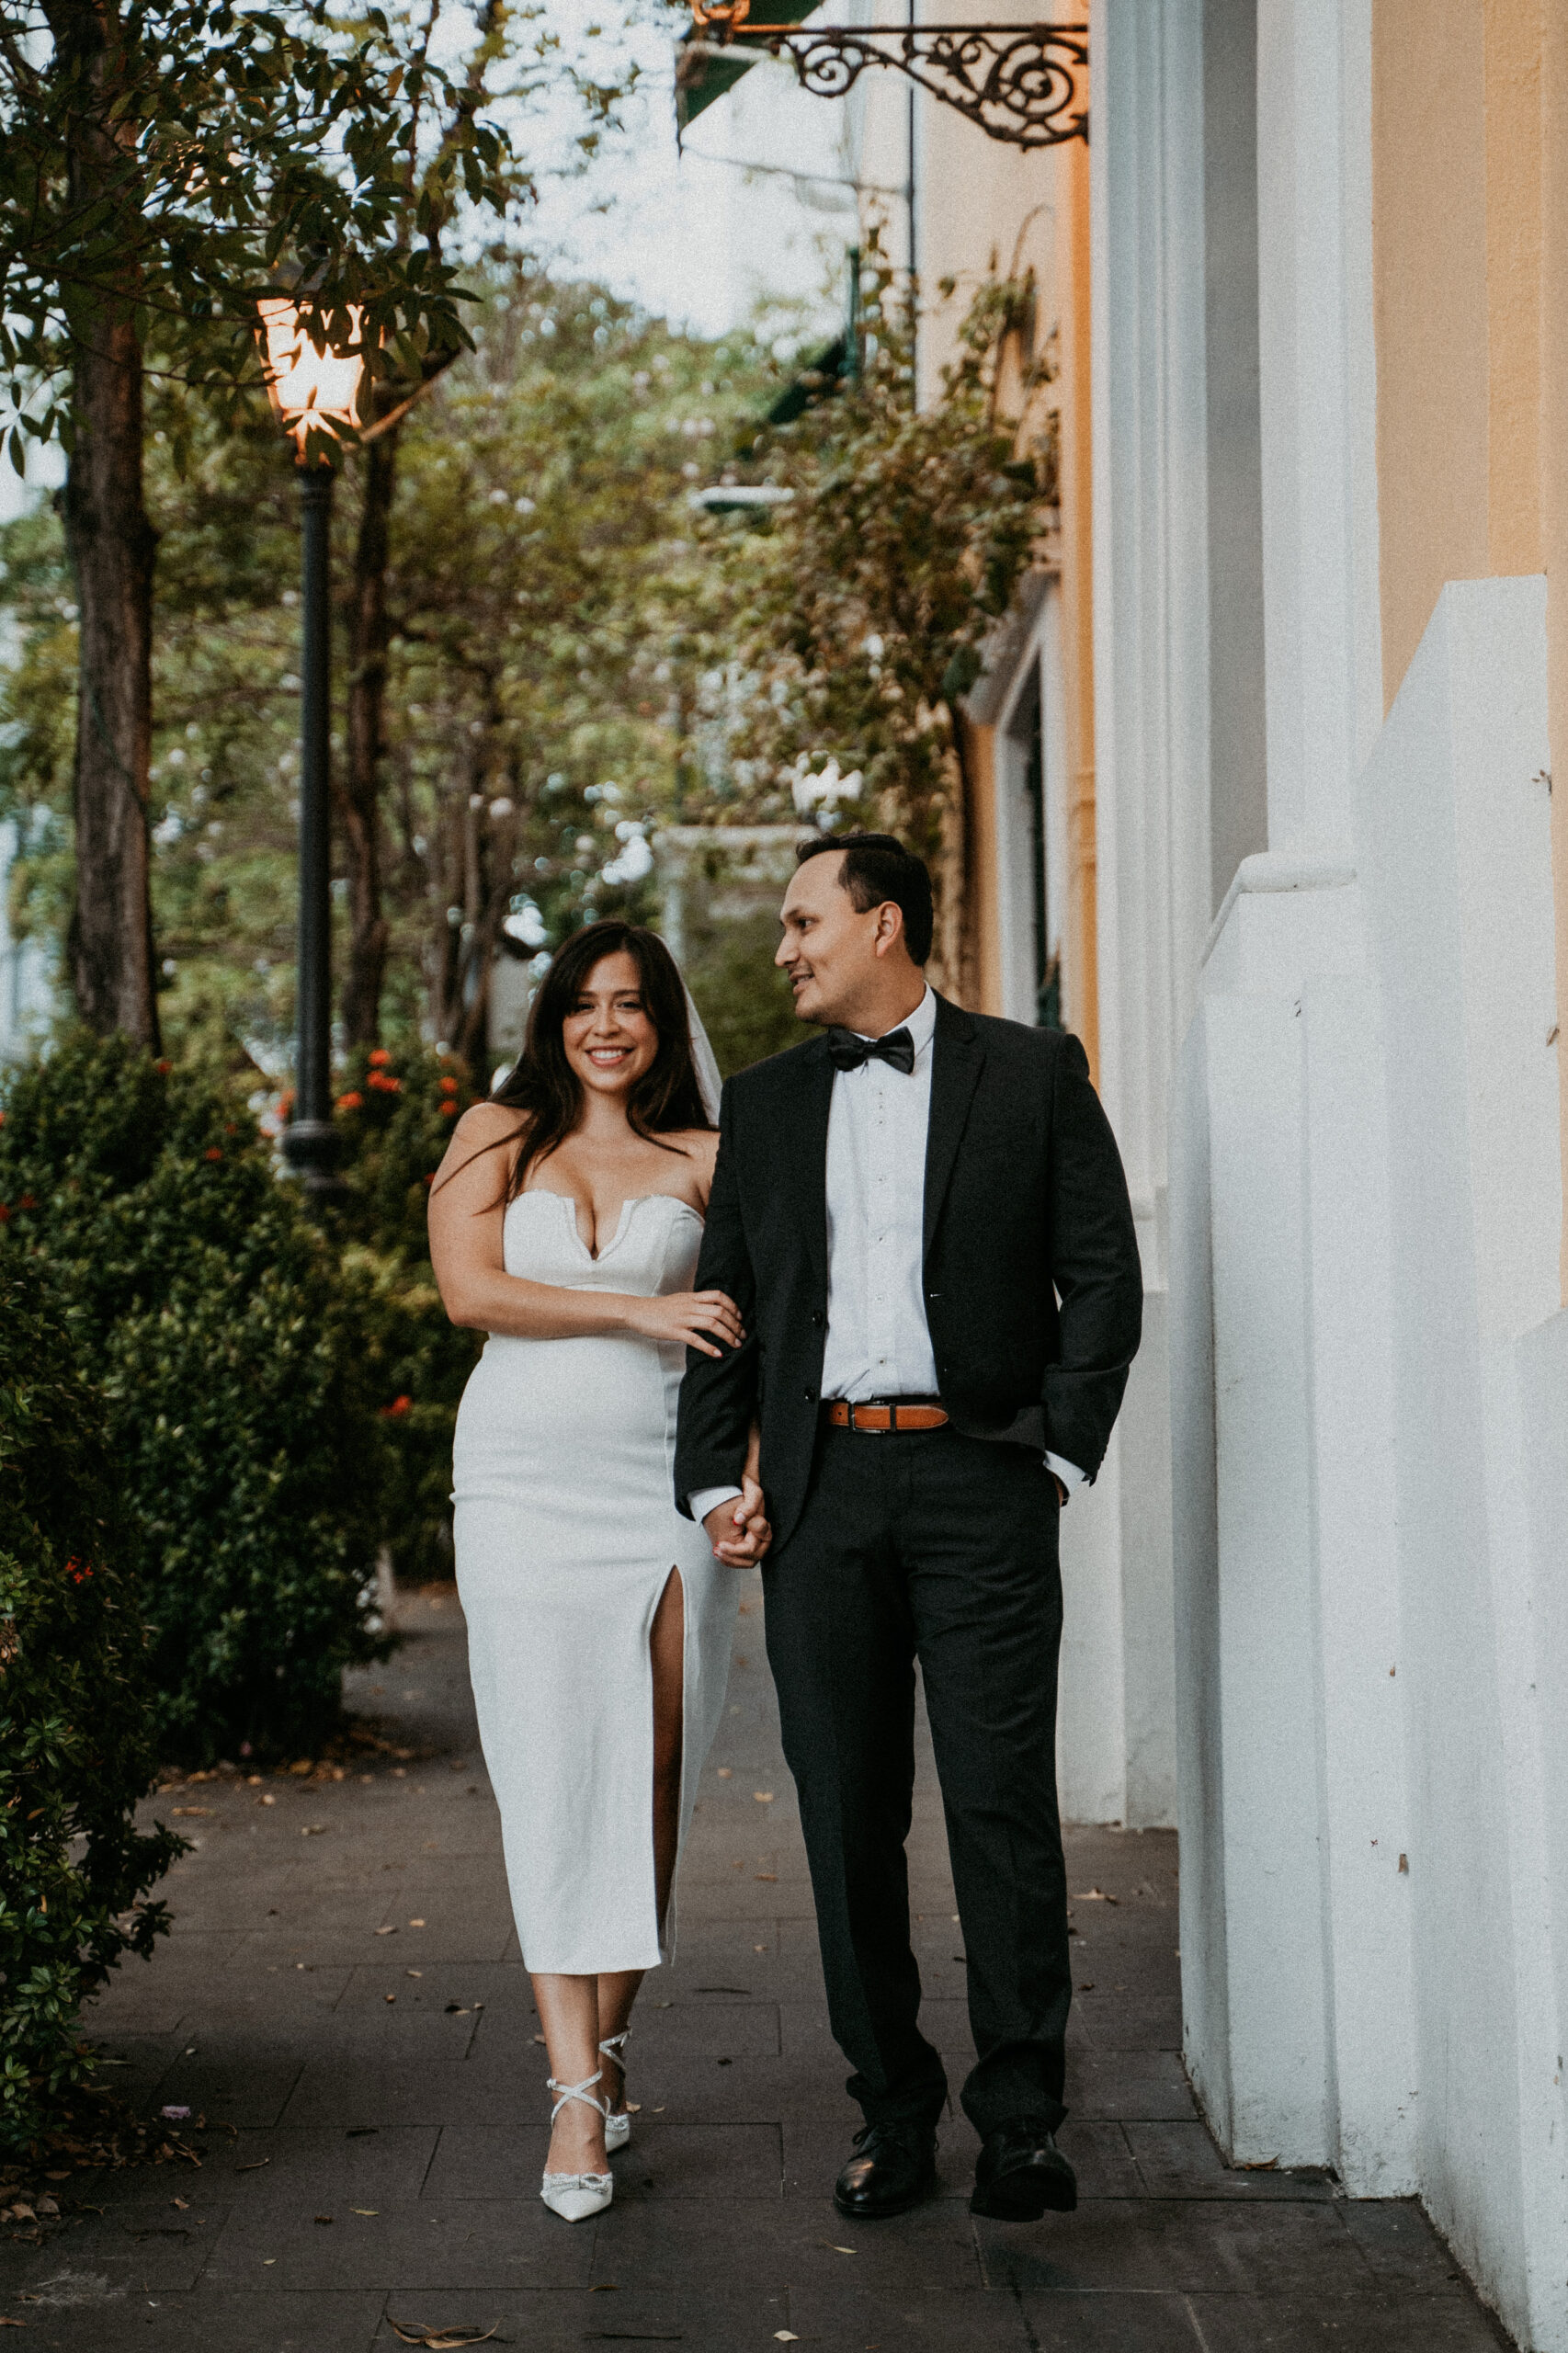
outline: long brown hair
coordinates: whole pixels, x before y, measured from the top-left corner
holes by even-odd
[[[624,950],[637,965],[642,1001],[659,1040],[653,1061],[631,1091],[625,1107],[629,1122],[638,1136],[675,1152],[680,1147],[662,1143],[665,1133],[687,1130],[711,1131],[692,1053],[686,996],[679,972],[664,941],[652,930],[618,918],[605,918],[572,934],[552,961],[531,1002],[524,1051],[492,1099],[524,1115],[523,1141],[505,1192],[508,1202],[524,1190],[528,1171],[574,1132],[583,1116],[583,1087],[563,1050],[563,1026],[595,967],[605,958]]]

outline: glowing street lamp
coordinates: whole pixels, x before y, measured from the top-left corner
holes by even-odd
[[[338,1140],[331,1120],[330,767],[330,529],[335,456],[345,438],[356,433],[364,366],[358,309],[349,305],[350,348],[315,344],[309,329],[320,315],[282,294],[261,298],[258,333],[267,389],[274,411],[295,445],[301,507],[301,696],[296,1087],[292,1116],[281,1141],[290,1165],[312,1195],[333,1193]]]
[[[261,326],[258,334],[269,401],[283,427],[295,440],[300,463],[330,461],[333,448],[359,426],[358,398],[363,378],[364,358],[360,340],[362,314],[358,305],[346,306],[352,341],[347,351],[324,342],[319,349],[308,329],[307,318],[313,317],[289,295],[273,295],[258,301]]]

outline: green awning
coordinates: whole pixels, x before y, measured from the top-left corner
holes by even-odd
[[[677,139],[697,117],[731,88],[749,71],[758,51],[766,51],[767,44],[739,33],[733,41],[722,47],[693,28],[685,34],[677,46],[676,82]],[[795,25],[803,21],[820,4],[820,0],[752,0],[760,22]]]

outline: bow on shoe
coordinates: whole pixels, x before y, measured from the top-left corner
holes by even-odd
[[[906,1075],[912,1074],[916,1052],[908,1028],[902,1027],[878,1039],[866,1039],[848,1029],[835,1027],[827,1031],[828,1051],[837,1071],[851,1071],[863,1066],[870,1058],[880,1059]]]

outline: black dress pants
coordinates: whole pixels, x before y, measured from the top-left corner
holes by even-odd
[[[1056,1486],[1034,1450],[939,1431],[870,1434],[824,1429],[811,1491],[798,1529],[764,1567],[768,1657],[779,1696],[785,1752],[799,1790],[834,2035],[855,2070],[846,2086],[869,2121],[937,2121],[948,2095],[942,2061],[919,2030],[920,1978],[911,1945],[905,1845],[912,1810],[915,1657],[921,1665],[968,1968],[969,2012],[978,2060],[962,2090],[963,2108],[982,2135],[1017,2115],[1062,2120],[1063,2043],[1071,1993],[1064,1869],[1055,1788],[1054,1726],[1062,1612]]]

